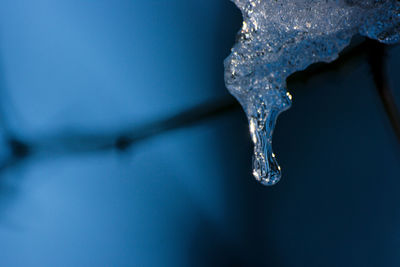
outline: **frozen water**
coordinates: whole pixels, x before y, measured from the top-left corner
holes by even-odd
[[[225,61],[225,80],[228,90],[236,97],[243,107],[248,117],[251,137],[254,143],[253,168],[253,176],[264,185],[272,185],[279,181],[281,174],[281,170],[272,151],[272,135],[277,117],[281,112],[289,108],[291,104],[292,97],[286,89],[286,78],[295,71],[301,70],[316,62],[329,62],[335,59],[340,51],[349,44],[351,38],[358,33],[385,43],[395,43],[399,41],[400,21],[400,2],[395,0],[241,0],[231,0],[241,9],[243,16],[243,25],[231,54]]]

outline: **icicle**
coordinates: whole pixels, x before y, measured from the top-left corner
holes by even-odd
[[[254,143],[253,174],[257,180],[266,185],[272,185],[279,181],[281,174],[281,170],[272,151],[272,135],[277,117],[281,112],[289,108],[291,104],[292,97],[286,90],[286,78],[295,71],[301,70],[316,62],[329,62],[335,59],[340,51],[349,44],[351,38],[357,33],[387,43],[394,43],[399,41],[400,21],[400,2],[395,0],[241,0],[231,0],[241,9],[244,19],[243,26],[238,35],[238,41],[232,49],[232,53],[225,61],[225,81],[228,89],[241,103],[248,117],[251,137]]]

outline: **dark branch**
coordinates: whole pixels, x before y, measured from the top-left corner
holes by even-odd
[[[168,131],[190,126],[201,121],[221,115],[231,111],[240,107],[240,105],[231,96],[214,101],[205,103],[189,109],[174,116],[169,118],[151,123],[142,127],[125,132],[116,139],[115,145],[117,149],[123,150],[135,143],[140,141]]]
[[[141,141],[172,130],[190,126],[199,122],[219,116],[240,108],[238,103],[232,96],[227,96],[217,100],[204,103],[177,114],[171,117],[140,126],[114,133],[102,134],[104,135],[64,131],[63,134],[45,137],[39,140],[35,140],[23,141],[18,138],[14,137],[12,133],[4,133],[7,138],[9,147],[11,151],[10,156],[0,163],[0,171],[21,162],[27,157],[34,153],[45,153],[53,155],[53,153],[88,153],[99,151],[114,149],[124,151]],[[316,64],[302,71],[290,76],[288,80],[289,85],[294,82],[306,82],[312,77],[319,74],[338,70],[344,65],[350,61],[364,56],[369,54],[374,79],[386,109],[396,133],[400,137],[400,126],[398,113],[396,108],[384,75],[384,69],[383,45],[373,43],[373,50],[379,48],[381,52],[382,56],[376,56],[371,53],[371,43],[367,41],[348,49],[341,55],[339,59],[331,63]]]
[[[400,143],[400,116],[399,111],[394,100],[393,94],[388,82],[386,71],[386,46],[376,41],[369,40],[367,43],[368,47],[368,60],[373,78],[375,85],[393,129],[397,137]]]

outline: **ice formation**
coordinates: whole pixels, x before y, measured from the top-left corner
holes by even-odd
[[[272,151],[272,135],[277,117],[281,112],[289,108],[291,104],[292,97],[286,89],[286,78],[295,71],[301,70],[316,62],[329,62],[335,59],[340,51],[348,45],[352,36],[359,34],[378,40],[384,43],[394,43],[399,41],[400,19],[400,1],[396,0],[232,0],[242,12],[244,21],[231,55],[225,60],[225,80],[227,88],[236,97],[243,107],[248,117],[250,132],[254,144],[253,167],[253,176],[264,185],[272,185],[279,181],[281,174],[281,170]]]

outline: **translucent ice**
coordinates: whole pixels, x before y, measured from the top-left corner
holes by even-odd
[[[244,21],[242,28],[238,34],[238,39],[230,55],[225,61],[225,80],[227,88],[236,97],[243,107],[248,117],[251,136],[254,143],[253,174],[257,180],[266,185],[272,185],[279,181],[281,174],[280,168],[272,151],[272,135],[277,117],[280,113],[290,107],[292,98],[286,90],[286,78],[295,71],[301,70],[316,62],[329,62],[335,59],[340,51],[349,44],[351,38],[357,33],[387,43],[394,43],[399,41],[400,21],[400,2],[395,0],[232,0],[242,11]]]

